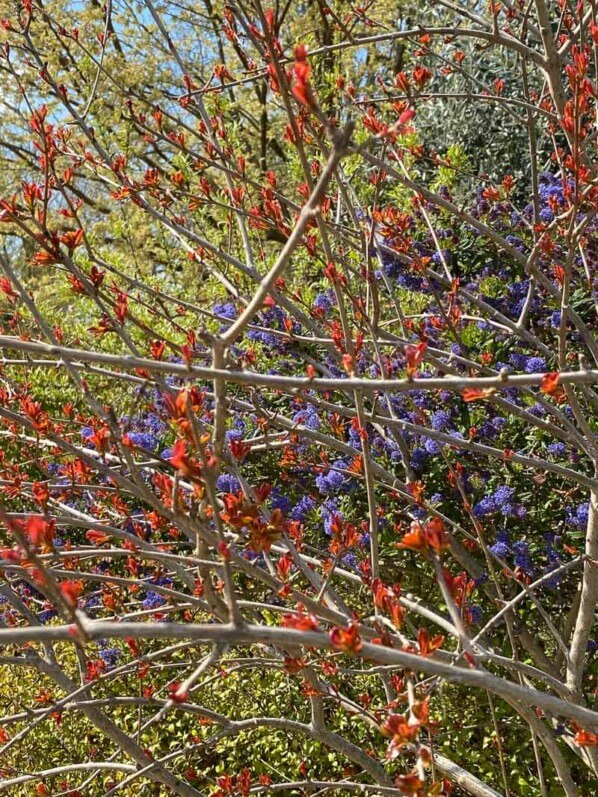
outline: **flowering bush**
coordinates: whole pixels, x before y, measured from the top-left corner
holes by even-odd
[[[586,795],[598,770],[598,714],[593,709],[593,624],[598,588],[595,293],[598,237],[595,138],[598,19],[588,3],[490,3],[486,13],[444,2],[434,14],[425,4],[415,26],[394,32],[384,23],[385,8],[321,5],[329,36],[322,48],[293,44],[287,13],[254,2],[211,8],[209,37],[200,18],[146,2],[140,17],[128,5],[87,17],[65,2],[52,9],[28,1],[9,11],[3,23],[2,69],[19,104],[9,124],[26,129],[25,149],[7,147],[13,178],[0,202],[2,291],[0,634],[8,710],[0,720],[1,788],[15,793],[241,795],[270,791],[434,795]],[[456,76],[470,103],[492,103],[529,142],[529,178],[476,172],[475,153],[437,152],[417,123],[435,101],[451,103]],[[410,69],[368,76],[359,71],[363,53],[397,40],[410,50]],[[490,47],[517,64],[517,84],[483,83],[467,67]],[[131,70],[139,41],[147,59],[151,36],[164,51],[145,77]],[[217,54],[195,61],[188,30],[202,33]],[[255,89],[262,115],[258,121],[249,97]],[[39,747],[44,752],[24,765],[21,756]],[[273,129],[276,159],[266,164]]]

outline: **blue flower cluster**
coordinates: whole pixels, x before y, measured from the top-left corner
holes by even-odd
[[[379,261],[382,269],[376,273],[377,278],[381,278],[383,274],[387,279],[396,281],[402,288],[413,291],[424,291],[425,281],[420,275],[415,274],[397,257],[387,250],[380,250]]]
[[[37,616],[37,620],[42,624],[44,624],[48,622],[52,619],[58,616],[58,613],[56,609],[47,609],[40,612]]]
[[[577,505],[576,507],[566,506],[566,521],[568,525],[578,530],[585,530],[587,526],[589,517],[589,502]]]
[[[246,335],[248,339],[260,343],[269,349],[284,352],[287,347],[287,338],[283,335],[273,333],[267,330],[276,330],[289,334],[284,323],[291,318],[282,308],[275,306],[262,311],[258,315],[256,324],[264,329],[250,329]],[[300,334],[301,330],[301,326],[296,322],[292,321],[291,330],[293,334]]]
[[[216,486],[219,491],[226,493],[237,493],[241,488],[239,481],[235,475],[223,473],[217,478]]]
[[[98,653],[99,658],[103,661],[107,671],[111,670],[115,668],[121,655],[121,649],[114,647],[110,647],[108,642],[102,639],[99,643],[100,649]]]
[[[143,608],[147,610],[157,609],[164,605],[168,602],[165,597],[151,590],[148,590],[145,598],[142,603]]]
[[[517,541],[513,546],[514,556],[514,562],[515,566],[521,569],[527,574],[532,574],[534,569],[532,563],[528,542],[522,540]]]
[[[523,371],[526,373],[542,373],[547,371],[547,364],[545,358],[534,356],[528,356],[521,354],[511,354],[509,358],[509,362],[516,370]]]
[[[301,409],[294,414],[293,419],[294,423],[299,424],[312,431],[317,431],[321,426],[322,422],[316,408],[313,404],[305,404]]]
[[[335,299],[334,292],[330,289],[317,294],[313,303],[313,310],[315,310],[317,314],[328,316],[332,310],[335,304]]]
[[[153,412],[149,412],[134,416],[130,416],[124,415],[120,417],[120,422],[124,430],[133,444],[148,451],[155,451],[157,448],[166,430],[167,426],[157,413]]]
[[[302,522],[306,520],[309,513],[315,509],[317,505],[317,500],[308,495],[306,495],[301,497],[294,507],[290,510],[290,516],[291,520]]]
[[[526,508],[514,501],[515,489],[506,485],[502,485],[497,488],[493,494],[485,497],[475,504],[473,508],[473,514],[478,517],[499,513],[506,517],[524,518],[526,514]]]
[[[218,303],[213,306],[212,310],[213,314],[219,317],[224,318],[230,320],[234,320],[237,316],[237,311],[233,303]]]
[[[321,494],[326,495],[331,495],[349,492],[352,488],[354,483],[350,476],[338,471],[341,470],[346,470],[349,464],[343,460],[337,460],[327,471],[316,476],[315,483]]]
[[[329,499],[320,504],[320,513],[324,522],[324,530],[326,534],[330,536],[332,534],[332,530],[331,526],[335,516],[339,516],[344,519],[344,513],[341,511],[338,500],[334,499]]]

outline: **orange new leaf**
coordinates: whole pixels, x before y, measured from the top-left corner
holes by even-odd
[[[559,379],[560,375],[559,372],[551,372],[544,375],[540,385],[540,390],[555,399],[559,404],[567,399],[563,387],[559,383]]]
[[[489,388],[485,389],[479,388],[464,388],[461,393],[463,401],[467,402],[471,402],[479,400],[484,400],[490,397],[496,392],[494,388]]]

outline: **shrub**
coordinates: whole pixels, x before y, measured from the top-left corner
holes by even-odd
[[[595,290],[596,247],[595,72],[598,26],[593,5],[492,3],[485,13],[449,3],[423,7],[410,29],[388,28],[388,5],[320,7],[327,33],[321,47],[291,46],[301,10],[264,9],[259,2],[206,6],[207,14],[146,2],[143,10],[25,4],[6,12],[2,66],[15,141],[4,144],[11,167],[1,208],[3,321],[2,420],[0,674],[7,714],[0,720],[3,788],[19,794],[197,794],[304,793],[577,795],[590,793],[597,763],[598,715],[593,709],[592,632],[598,585]],[[477,174],[479,156],[448,130],[442,152],[428,136],[431,102],[454,100],[454,79],[473,104],[501,108],[529,147],[529,176],[514,157],[491,174]],[[396,40],[409,49],[404,71],[373,75],[359,64]],[[508,63],[509,85],[492,68]]]

